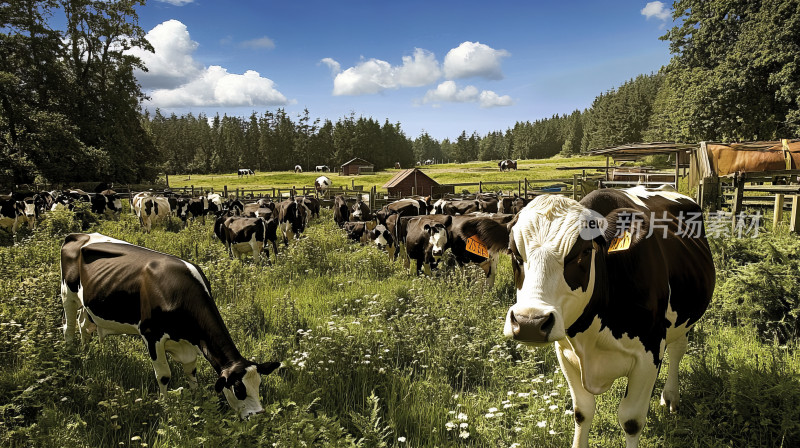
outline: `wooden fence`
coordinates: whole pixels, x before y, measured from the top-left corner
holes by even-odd
[[[720,177],[718,184],[703,181],[698,197],[704,202],[700,204],[730,211],[734,221],[746,209],[773,208],[773,229],[783,221],[784,213],[789,211],[789,229],[793,232],[800,232],[800,170],[781,170],[749,173],[737,173],[726,176]],[[712,188],[717,189],[716,193],[712,192]]]

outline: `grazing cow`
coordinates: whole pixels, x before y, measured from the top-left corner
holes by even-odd
[[[339,227],[342,228],[345,222],[349,221],[350,211],[345,199],[342,195],[337,195],[334,199],[334,205],[333,210],[334,220]]]
[[[303,203],[306,207],[308,212],[306,220],[306,224],[308,224],[308,218],[313,217],[318,218],[320,213],[321,205],[319,199],[313,196],[303,196]]]
[[[628,377],[627,389],[618,409],[618,421],[624,431],[628,448],[636,447],[646,420],[650,398],[666,348],[669,354],[669,372],[660,401],[674,412],[679,402],[678,381],[679,363],[687,348],[687,334],[706,309],[713,294],[715,274],[711,253],[704,234],[701,209],[688,197],[673,191],[638,188],[624,190],[603,189],[590,193],[580,203],[557,195],[538,196],[520,213],[512,226],[509,246],[518,300],[507,312],[504,335],[527,345],[540,346],[554,342],[561,367],[569,385],[574,405],[575,429],[573,447],[588,447],[588,433],[595,411],[595,396],[608,390],[617,378]],[[696,219],[697,226],[682,225],[680,221],[687,216]]]
[[[199,217],[203,225],[205,225],[205,218],[208,208],[209,203],[207,197],[200,197],[198,198],[179,198],[176,214],[181,219],[183,227],[187,226],[187,221],[190,217],[193,221]]]
[[[395,260],[397,253],[397,244],[393,236],[393,232],[390,231],[388,227],[388,219],[386,225],[380,224],[375,225],[375,221],[369,221],[369,223],[373,223],[374,228],[369,231],[368,239],[374,241],[379,250],[386,250],[391,261]],[[396,220],[399,215],[392,215],[393,221]]]
[[[302,167],[299,165],[295,165],[294,170],[295,173],[302,173]]]
[[[509,171],[512,169],[516,171],[517,169],[517,161],[511,160],[512,159],[508,159],[498,162],[498,166],[500,169],[500,171]]]
[[[331,180],[325,176],[321,176],[316,179],[314,183],[315,189],[318,195],[325,197],[326,192],[331,185]]]
[[[15,235],[21,222],[25,219],[25,207],[23,202],[17,201],[14,199],[12,195],[0,195],[0,226],[11,230],[12,235]]]
[[[317,165],[319,166],[315,166],[315,172],[329,172],[330,170],[328,166],[326,165]]]
[[[414,199],[408,199],[401,199],[386,205],[382,209],[375,213],[375,216],[379,223],[386,224],[386,218],[393,214],[398,214],[401,216],[414,216],[427,214],[427,210],[425,206],[425,201]]]
[[[244,169],[240,168],[239,170],[238,168],[238,177],[241,177],[250,175],[254,175],[254,171],[251,169]]]
[[[271,241],[276,255],[277,255],[277,221],[271,218],[268,219],[233,216],[225,219],[222,224],[222,228],[221,232],[223,236],[221,240],[226,246],[231,257],[235,257],[240,259],[243,254],[248,253],[252,254],[256,262],[261,262],[261,253],[266,251],[266,259],[269,260],[269,250],[266,244]]]
[[[224,210],[222,199],[221,195],[217,193],[208,193],[206,198],[208,202],[206,212],[211,214],[215,214]]]
[[[55,203],[55,199],[51,192],[43,191],[34,196],[34,200],[36,204],[39,216],[50,210]]]
[[[166,198],[162,197],[145,197],[140,201],[137,213],[140,223],[147,233],[151,231],[153,224],[163,220],[168,220],[170,213],[170,207]]]
[[[369,221],[373,219],[370,207],[365,203],[363,202],[363,198],[360,194],[357,198],[355,203],[352,208],[352,212],[350,216],[350,221]]]
[[[355,242],[366,243],[369,239],[371,235],[370,232],[375,228],[375,221],[359,222],[352,221],[344,223],[343,228],[345,231],[348,238]]]
[[[296,199],[288,199],[280,203],[279,208],[279,226],[283,236],[284,244],[288,246],[289,240],[300,237],[305,228],[307,221],[306,217],[307,213],[307,208],[300,197]]]
[[[191,388],[197,388],[196,368],[197,354],[203,354],[218,375],[214,390],[223,393],[232,409],[242,418],[263,412],[259,397],[260,375],[267,375],[281,366],[278,362],[258,364],[244,358],[234,344],[211,295],[210,283],[199,267],[181,259],[95,233],[91,234],[72,234],[66,237],[61,249],[61,294],[65,317],[64,335],[69,344],[74,340],[79,311],[82,317],[81,334],[84,341],[96,330],[102,340],[107,334],[130,334],[140,336],[145,342],[161,392],[165,395],[171,376],[167,353],[182,364]]]
[[[401,165],[400,162],[395,162],[394,166],[396,170],[397,169],[401,169]]]
[[[151,197],[153,193],[147,192],[140,192],[135,195],[131,198],[130,203],[131,213],[138,216],[138,211],[140,207],[142,200],[147,197]],[[57,203],[62,196],[59,196],[56,200]]]

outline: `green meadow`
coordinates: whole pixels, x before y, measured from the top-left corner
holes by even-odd
[[[248,256],[241,261],[228,258],[222,244],[212,239],[211,221],[179,230],[177,219],[144,235],[133,215],[123,214],[119,220],[97,220],[87,212],[51,212],[34,232],[23,227],[18,244],[0,247],[0,447],[205,447],[234,446],[317,447],[565,447],[571,444],[573,421],[571,398],[552,347],[532,349],[502,337],[503,319],[515,296],[509,259],[503,257],[494,289],[486,289],[477,270],[446,268],[430,278],[411,275],[375,247],[349,243],[326,209],[301,239],[282,249],[271,265],[256,265]],[[681,408],[677,414],[668,413],[657,403],[667,370],[663,368],[652,397],[641,447],[800,447],[800,368],[797,315],[800,310],[800,244],[796,236],[763,233],[757,238],[711,239],[718,278],[713,305],[691,335],[689,350],[681,366]],[[58,250],[65,234],[79,230],[96,231],[198,263],[210,280],[217,305],[242,355],[260,361],[282,361],[284,367],[263,380],[260,393],[266,412],[242,422],[214,390],[215,372],[205,360],[198,360],[199,389],[191,391],[178,363],[170,363],[173,374],[166,397],[161,395],[141,338],[115,335],[70,349],[63,341]],[[626,384],[619,379],[613,388],[599,398],[590,438],[591,447],[623,447],[625,435],[617,423],[616,410]]]

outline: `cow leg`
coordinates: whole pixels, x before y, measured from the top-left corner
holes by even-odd
[[[62,281],[61,288],[62,306],[63,304],[65,320],[64,331],[65,340],[69,343],[73,341],[75,336],[76,326],[78,319],[78,311],[82,306],[80,299],[76,292],[71,291],[67,285],[66,282]]]
[[[628,378],[628,383],[626,393],[620,403],[618,410],[618,421],[626,435],[626,448],[637,448],[646,419],[650,400],[658,373],[658,369],[652,362],[652,357],[649,361],[645,359],[638,361]]]
[[[81,340],[82,344],[86,344],[90,341],[92,337],[94,332],[98,330],[97,325],[92,321],[90,316],[85,308],[80,308],[78,311],[78,317],[79,331],[81,336]]]
[[[168,341],[165,346],[167,352],[176,360],[182,364],[183,370],[188,379],[190,389],[196,389],[198,385],[196,374],[196,365],[198,352],[195,346],[185,341],[178,342],[172,341]]]
[[[272,241],[273,251],[275,256],[275,260],[277,263],[277,256],[278,252],[277,239],[273,240]]]
[[[167,391],[167,385],[169,382],[171,377],[171,373],[166,355],[165,346],[168,340],[168,335],[163,335],[157,340],[150,339],[155,336],[149,336],[142,335],[147,346],[153,365],[156,378],[158,382],[161,393],[165,395]]]
[[[431,277],[432,275],[431,264],[429,263],[423,263],[423,267],[424,269],[425,275]],[[418,272],[419,270],[419,263],[418,265]]]
[[[688,338],[686,333],[679,338],[670,343],[667,347],[667,353],[669,357],[669,363],[667,379],[665,383],[660,402],[662,406],[667,406],[671,412],[676,412],[679,405],[679,366],[682,358],[687,351],[688,343]]]
[[[561,345],[557,342],[555,345],[559,363],[567,381],[572,399],[574,410],[575,427],[572,448],[588,448],[588,440],[590,427],[595,413],[596,401],[595,395],[589,392],[583,387],[580,372],[568,359],[563,352]]]

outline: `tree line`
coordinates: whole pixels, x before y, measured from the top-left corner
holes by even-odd
[[[151,48],[139,26],[135,8],[144,1],[17,0],[0,4],[0,184],[94,180],[136,181],[151,180],[159,173],[221,173],[244,167],[259,170],[289,170],[297,164],[307,167],[325,164],[333,168],[356,156],[367,159],[379,169],[393,166],[397,162],[406,167],[428,159],[455,161],[544,158],[556,155],[571,156],[593,149],[641,141],[732,141],[789,138],[800,133],[800,65],[795,61],[800,51],[800,0],[682,0],[674,2],[674,25],[661,39],[669,42],[673,59],[657,73],[640,75],[598,95],[588,108],[532,121],[520,121],[508,128],[481,135],[464,131],[457,137],[437,140],[425,132],[412,138],[406,135],[400,124],[352,115],[334,120],[312,119],[308,110],[294,117],[282,109],[252,114],[248,117],[173,115],[140,111],[143,94],[132,73],[142,63],[122,50],[134,47]],[[64,14],[66,25],[57,30],[48,24],[54,13]]]

